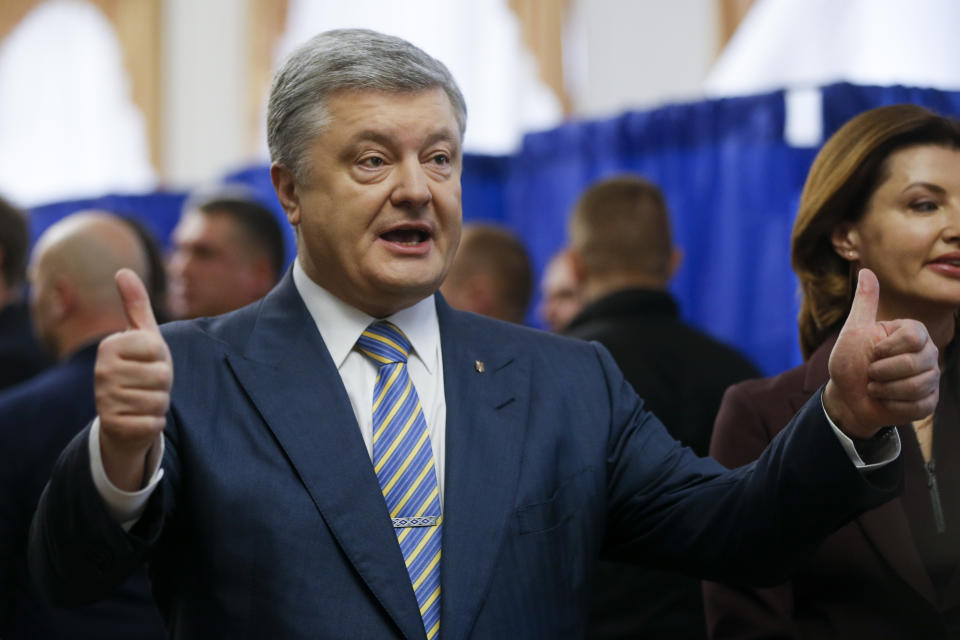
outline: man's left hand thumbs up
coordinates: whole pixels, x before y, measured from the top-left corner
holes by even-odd
[[[850,312],[830,356],[829,365],[830,379],[823,393],[824,408],[836,425],[850,437],[871,438],[881,427],[906,423],[923,418],[933,413],[938,399],[939,379],[938,352],[922,322],[908,319],[876,322],[879,294],[879,284],[874,273],[864,268],[860,273],[856,292]]]

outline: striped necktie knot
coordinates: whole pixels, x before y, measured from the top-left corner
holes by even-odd
[[[411,346],[409,341],[400,329],[388,321],[380,321],[370,324],[357,341],[357,347],[360,352],[380,365],[395,363],[406,363],[408,358]]]

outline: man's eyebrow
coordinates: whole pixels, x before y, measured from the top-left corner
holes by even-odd
[[[388,147],[396,144],[396,140],[391,136],[376,130],[369,129],[360,131],[351,137],[347,146],[352,146],[365,141],[369,141]],[[438,142],[448,142],[459,147],[459,136],[447,128],[443,128],[428,135],[424,142],[424,146],[428,146]]]
[[[375,130],[363,130],[353,135],[348,141],[348,145],[354,145],[360,142],[371,141],[381,145],[388,146],[393,143],[393,139],[389,136]]]
[[[445,128],[430,134],[425,141],[425,146],[431,145],[437,142],[447,142],[458,148],[460,143],[460,136]]]

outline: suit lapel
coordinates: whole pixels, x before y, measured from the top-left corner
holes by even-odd
[[[339,374],[289,275],[265,300],[243,356],[228,356],[229,365],[278,442],[341,548],[371,591],[407,638],[425,637],[418,608],[380,489]]]
[[[527,416],[530,378],[530,362],[521,359],[506,345],[493,343],[489,335],[483,335],[465,315],[454,312],[438,297],[438,315],[440,320],[447,413],[446,432],[446,463],[444,523],[441,580],[443,591],[441,633],[445,640],[458,640],[468,636],[483,600],[502,540],[509,525],[519,473],[521,452]]]

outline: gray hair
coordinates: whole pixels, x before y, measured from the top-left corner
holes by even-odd
[[[450,101],[462,136],[466,125],[466,105],[462,94],[445,65],[403,39],[364,29],[337,29],[318,34],[296,49],[286,60],[273,79],[268,106],[267,135],[271,158],[291,170],[298,181],[305,181],[308,168],[304,160],[308,145],[328,125],[327,100],[337,92],[348,90],[376,90],[403,93],[416,92],[439,87],[444,90]]]

